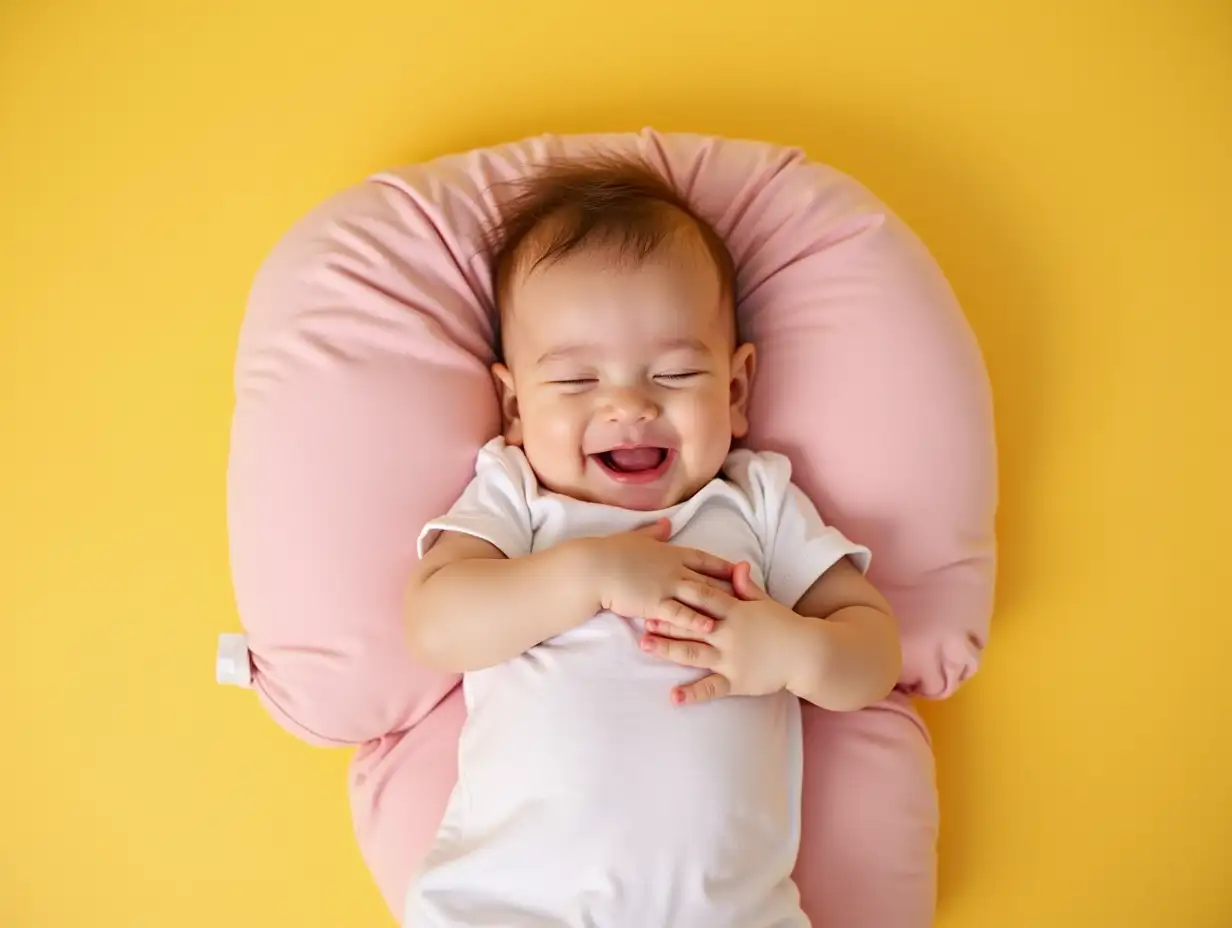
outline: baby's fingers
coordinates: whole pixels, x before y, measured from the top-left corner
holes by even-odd
[[[645,624],[645,631],[650,634],[668,638],[690,640],[696,640],[709,642],[716,623],[707,617],[701,615],[699,624],[705,623],[708,627],[687,627],[656,619],[646,619]]]
[[[730,595],[734,595],[735,591],[734,587],[735,581],[734,572],[732,581],[711,577],[686,568],[685,572],[685,576],[692,581],[708,585]],[[739,569],[739,565],[735,565],[734,571]]]
[[[680,665],[710,670],[716,665],[719,656],[717,650],[709,644],[691,640],[680,640],[652,635],[645,635],[641,642],[641,650]]]
[[[683,549],[683,567],[706,576],[721,580],[731,581],[735,565],[723,559],[709,553],[695,549]]]
[[[671,694],[672,701],[677,705],[699,703],[725,697],[731,693],[731,685],[729,680],[720,674],[713,673],[691,684],[674,688]]]
[[[731,594],[708,582],[686,580],[679,583],[675,592],[675,599],[694,610],[718,619],[726,618],[735,606],[739,605],[739,600],[735,599]]]
[[[677,599],[669,599],[660,603],[653,613],[645,617],[648,623],[655,622],[660,625],[666,625],[674,627],[679,635],[709,634],[715,628],[715,620],[710,616],[702,613]]]

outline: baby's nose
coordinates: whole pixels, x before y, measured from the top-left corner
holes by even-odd
[[[637,422],[654,420],[658,415],[658,408],[651,398],[642,391],[635,389],[617,389],[608,392],[604,402],[604,414],[611,422]]]

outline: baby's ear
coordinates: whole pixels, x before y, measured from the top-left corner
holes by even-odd
[[[752,383],[756,369],[756,353],[753,343],[746,343],[739,346],[731,358],[730,411],[732,434],[735,439],[743,439],[749,431],[748,406]]]
[[[492,366],[491,371],[501,410],[503,436],[508,444],[521,446],[522,442],[522,428],[512,374],[505,365],[497,363]]]

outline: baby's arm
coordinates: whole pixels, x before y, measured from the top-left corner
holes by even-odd
[[[795,606],[794,612],[811,620],[797,625],[799,668],[788,687],[799,698],[835,711],[859,709],[885,698],[896,685],[901,667],[901,649],[896,621],[886,600],[873,585],[847,558],[843,558],[817,579]]]
[[[705,610],[718,621],[713,632],[697,634],[669,622],[648,622],[643,646],[647,651],[685,665],[712,671],[710,675],[672,691],[675,702],[698,702],[729,695],[761,695],[787,689],[800,698],[835,712],[861,709],[887,696],[896,684],[902,659],[896,621],[886,600],[865,577],[870,552],[825,524],[812,501],[790,481],[790,463],[780,455],[737,452],[729,460],[728,477],[744,490],[754,507],[764,553],[766,589],[754,583],[748,563],[737,567],[733,575],[733,596],[713,595]]]
[[[714,622],[699,610],[731,576],[733,565],[704,551],[667,544],[671,526],[665,518],[635,530],[606,537],[577,539],[534,553],[509,559],[492,543],[461,532],[444,531],[424,556],[408,584],[405,609],[406,632],[412,652],[425,666],[456,673],[479,669],[517,657],[539,643],[571,629],[605,608],[623,615],[668,618],[694,630],[711,630]]]
[[[642,646],[646,651],[683,665],[710,671],[708,675],[672,691],[675,703],[694,703],[732,695],[759,696],[784,690],[830,711],[849,711],[863,708],[887,696],[897,681],[901,659],[896,624],[883,598],[844,556],[815,581],[793,609],[774,599],[751,579],[748,562],[736,566],[733,575],[733,595],[714,589],[704,607],[717,622],[708,632],[681,626],[670,619],[647,621]]]
[[[598,595],[585,578],[583,545],[569,542],[522,557],[507,558],[497,547],[482,539],[456,532],[444,532],[417,566],[408,585],[405,607],[406,634],[413,654],[424,665],[440,670],[459,673],[483,668],[514,658],[535,645],[582,623],[599,610]]]

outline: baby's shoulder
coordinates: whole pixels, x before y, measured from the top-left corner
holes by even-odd
[[[791,484],[792,466],[790,461],[785,455],[770,451],[756,451],[745,447],[731,451],[725,461],[721,477],[746,495],[754,506],[760,507],[783,498]]]
[[[531,497],[536,484],[536,479],[528,460],[521,448],[507,443],[503,437],[498,436],[484,444],[479,450],[475,464],[475,478],[487,482],[507,482],[518,488],[525,496]]]

